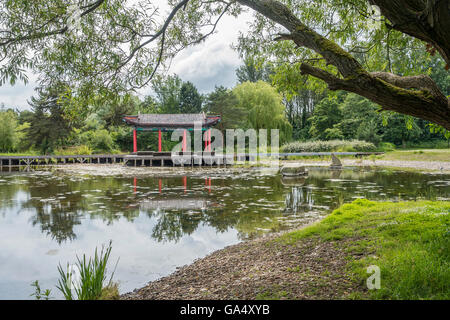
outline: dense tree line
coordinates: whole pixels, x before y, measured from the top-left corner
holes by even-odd
[[[0,85],[8,81],[12,84],[18,81],[27,82],[26,70],[31,69],[40,75],[41,83],[69,82],[77,97],[88,101],[117,93],[125,93],[145,87],[168,67],[174,56],[184,49],[202,42],[215,32],[220,19],[227,15],[238,17],[244,10],[255,14],[246,32],[241,33],[235,48],[252,59],[258,67],[263,59],[275,62],[284,68],[277,68],[278,83],[293,89],[308,80],[316,86],[326,87],[330,91],[342,90],[360,95],[377,104],[381,109],[427,120],[450,131],[450,100],[425,68],[431,57],[439,57],[441,73],[450,68],[450,13],[447,0],[318,0],[314,1],[270,0],[203,1],[188,0],[168,1],[167,5],[145,1],[96,0],[92,1],[67,0],[43,1],[16,0],[0,2]],[[190,97],[192,101],[184,106],[188,109],[196,107],[196,97]],[[261,69],[257,68],[248,80],[256,78]],[[74,18],[74,6],[77,12]]]
[[[31,111],[0,110],[1,123],[0,131],[4,133],[0,142],[0,152],[10,152],[63,153],[72,154],[130,151],[132,144],[132,129],[124,124],[122,120],[124,115],[144,113],[204,113],[221,115],[222,119],[217,128],[221,130],[236,128],[249,129],[280,128],[282,142],[290,141],[292,134],[292,128],[285,115],[285,109],[282,96],[268,82],[245,82],[232,89],[217,86],[213,92],[202,95],[191,82],[182,80],[178,75],[171,75],[164,78],[157,76],[151,83],[154,94],[141,98],[131,95],[119,96],[105,104],[103,99],[99,99],[99,103],[79,107],[77,99],[68,99],[68,88],[64,86],[38,88],[35,95],[29,102]],[[139,132],[138,146],[139,150],[157,150],[157,135],[153,132]],[[170,132],[165,132],[163,139],[163,149],[170,150],[177,142],[171,141]]]
[[[289,89],[277,83],[280,72],[286,71],[282,66],[275,67],[265,64],[257,63],[254,59],[244,58],[244,65],[237,69],[238,81],[266,81],[275,85],[283,96],[283,101],[286,116],[293,129],[292,139],[304,141],[313,140],[349,140],[356,139],[371,142],[378,146],[382,142],[388,142],[398,146],[432,146],[450,138],[449,133],[444,131],[435,132],[433,124],[425,120],[392,112],[383,111],[380,106],[359,95],[341,91],[334,93],[318,88],[310,88],[306,82],[303,86],[297,86],[295,92],[289,92]],[[428,64],[430,76],[448,97],[450,95],[450,74],[446,72],[442,61],[433,57]],[[285,76],[289,76],[289,72],[286,72]]]
[[[31,111],[6,110],[4,106],[0,112],[0,152],[23,152],[32,150],[38,153],[64,152],[69,153],[109,152],[130,151],[132,144],[132,131],[122,121],[123,115],[143,113],[198,113],[219,114],[223,119],[216,128],[220,130],[237,128],[248,129],[278,128],[281,132],[281,142],[319,140],[360,140],[370,142],[378,146],[385,141],[399,146],[442,145],[449,132],[436,131],[434,126],[428,121],[392,112],[383,111],[378,105],[359,95],[343,91],[331,92],[325,89],[311,87],[306,81],[303,86],[285,87],[285,81],[279,81],[280,73],[284,71],[287,77],[291,74],[281,65],[275,65],[246,56],[236,72],[238,83],[234,88],[217,87],[207,94],[200,94],[193,83],[181,79],[178,75],[158,76],[151,83],[153,94],[140,98],[130,94],[104,99],[100,97],[89,105],[82,105],[84,101],[73,97],[69,87],[61,83],[39,87],[29,102]],[[428,63],[429,74],[446,95],[450,95],[450,75],[444,70],[441,59],[433,58]],[[141,132],[138,141],[138,149],[153,150],[157,149],[157,135],[151,132]],[[164,133],[163,148],[169,150],[178,142],[171,142],[170,133]]]

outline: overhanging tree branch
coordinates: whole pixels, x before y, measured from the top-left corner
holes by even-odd
[[[38,32],[39,28],[36,29],[26,35],[14,36],[12,32],[9,32],[9,38],[0,43],[0,47],[4,47],[14,43],[19,43],[25,41],[43,39],[51,36],[58,35],[66,33],[70,29],[67,25],[61,28],[49,31],[43,32]],[[98,0],[91,4],[81,7],[85,10],[79,15],[82,17],[94,11],[103,4],[107,0]],[[56,20],[57,17],[53,18],[46,23],[48,24]]]
[[[297,45],[311,49],[325,58],[327,63],[335,66],[342,77],[334,76],[328,72],[307,64],[301,64],[301,72],[318,78],[326,82],[331,90],[344,90],[361,95],[378,104],[384,109],[418,117],[441,125],[450,131],[450,102],[442,93],[433,81],[425,76],[413,77],[402,77],[386,73],[369,74],[355,58],[336,43],[324,37],[305,25],[283,4],[274,0],[237,0],[242,4],[251,8],[270,19],[285,27],[290,33],[289,35],[283,34],[281,39],[292,40]]]
[[[450,4],[448,0],[398,0],[394,1],[390,0],[369,0],[370,4],[377,5],[380,9],[382,14],[390,20],[392,28],[424,41],[433,45],[439,52],[448,65],[450,65]]]

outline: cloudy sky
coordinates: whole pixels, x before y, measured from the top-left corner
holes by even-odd
[[[233,87],[236,83],[235,69],[242,63],[237,53],[231,48],[231,44],[236,42],[240,30],[245,32],[248,28],[247,23],[253,16],[249,13],[243,13],[238,19],[228,16],[224,16],[217,27],[215,34],[211,36],[203,43],[187,49],[182,52],[176,57],[172,63],[169,73],[176,73],[185,81],[190,81],[195,84],[201,93],[205,93],[213,90],[216,85],[222,85],[226,87]],[[22,83],[18,83],[14,86],[6,85],[0,87],[0,104],[3,103],[8,107],[16,107],[21,110],[29,108],[27,101],[34,93],[36,75],[30,74],[30,81],[26,86]],[[151,93],[150,87],[139,92],[141,97]]]

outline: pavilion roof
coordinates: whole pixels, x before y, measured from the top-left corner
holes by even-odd
[[[197,114],[143,114],[131,116],[126,116],[122,119],[128,124],[136,127],[149,128],[189,128],[194,127],[194,123],[199,123],[203,127],[210,127],[215,125],[221,120],[221,116],[214,115],[208,116],[203,113]]]

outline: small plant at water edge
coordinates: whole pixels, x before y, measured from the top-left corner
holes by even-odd
[[[36,300],[47,300],[51,299],[50,294],[51,294],[51,290],[47,289],[43,291],[42,290],[39,284],[39,281],[37,280],[30,285],[35,288],[35,292],[30,295],[30,296],[35,297]]]
[[[73,266],[68,264],[65,271],[61,265],[58,266],[58,271],[60,275],[57,287],[63,294],[66,300],[96,300],[101,298],[105,288],[117,288],[117,286],[113,284],[112,280],[115,270],[112,273],[109,281],[106,286],[104,285],[107,275],[107,264],[112,250],[111,241],[107,247],[103,246],[99,253],[96,247],[94,257],[87,259],[85,254],[82,258],[77,257],[77,263]],[[117,267],[118,260],[115,266]]]

